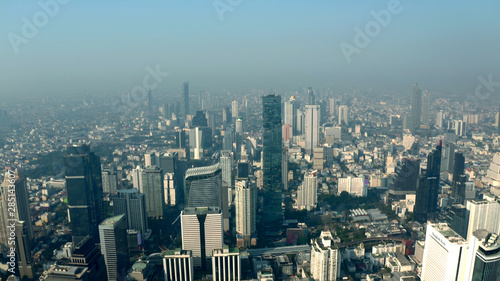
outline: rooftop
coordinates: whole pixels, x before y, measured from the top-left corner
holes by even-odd
[[[101,225],[104,226],[113,225],[115,224],[125,216],[126,215],[122,214],[120,215],[119,215],[107,218],[101,222],[100,226]]]

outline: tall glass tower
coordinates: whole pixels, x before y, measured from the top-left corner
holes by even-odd
[[[419,88],[417,83],[414,84],[412,99],[412,115],[413,125],[411,129],[415,130],[420,128],[421,120],[422,100],[422,93],[420,89]]]
[[[272,95],[262,96],[263,104],[263,152],[262,156],[263,168],[263,185],[264,193],[263,223],[266,228],[271,232],[278,230],[282,223],[283,218],[282,205],[282,193],[283,189],[282,178],[282,135],[281,112],[281,96]]]

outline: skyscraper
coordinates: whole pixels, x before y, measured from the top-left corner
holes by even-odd
[[[96,281],[105,280],[106,276],[106,267],[103,255],[97,246],[94,241],[90,236],[87,236],[82,239],[77,244],[73,244],[74,250],[70,259],[69,265],[80,267],[84,267],[88,269],[88,281]]]
[[[31,243],[32,237],[30,237],[28,225],[23,221],[17,221],[15,224],[16,247],[17,259],[20,277],[24,277],[25,276],[30,279],[34,277],[34,269],[32,268],[33,262],[31,254]]]
[[[284,109],[284,124],[286,125],[290,125],[292,129],[294,136],[297,132],[297,125],[296,127],[297,119],[297,104],[294,96],[292,96],[289,101],[285,102]]]
[[[263,224],[271,230],[277,230],[281,226],[283,218],[282,205],[282,192],[283,188],[282,179],[282,135],[281,112],[281,97],[273,94],[262,97],[263,103],[263,162],[263,189],[264,191]]]
[[[241,265],[239,252],[239,248],[230,248],[226,246],[222,249],[217,249],[213,251],[212,260],[212,272],[214,281],[240,281],[241,275]]]
[[[334,117],[335,115],[336,110],[335,105],[336,107],[335,100],[336,99],[330,98],[329,101],[329,110],[330,116]]]
[[[452,195],[456,198],[460,198],[460,204],[465,204],[465,184],[467,180],[465,173],[465,159],[463,153],[459,152],[455,152],[454,157],[453,173],[452,184]]]
[[[469,243],[444,223],[438,224],[428,224],[426,233],[422,272],[421,277],[421,281],[450,280],[469,280],[467,279],[463,279],[467,268],[467,256],[469,245]]]
[[[308,95],[308,105],[315,105],[316,103],[315,95],[313,90],[312,87],[309,87],[307,91]]]
[[[231,109],[232,117],[234,118],[239,117],[239,105],[238,101],[234,100],[233,99],[231,106],[232,104],[232,111]]]
[[[148,90],[147,100],[146,101],[148,109],[148,110],[151,114],[153,111],[153,99],[151,90]]]
[[[349,124],[349,110],[348,106],[344,105],[340,105],[342,106],[339,106],[339,117],[338,121],[339,125],[343,125],[348,126]]]
[[[233,151],[234,134],[234,130],[233,127],[229,126],[225,131],[224,133],[223,144],[222,146],[223,150],[232,151]]]
[[[421,123],[425,125],[429,125],[430,123],[430,94],[428,89],[425,91],[424,91],[422,103],[422,116]]]
[[[340,250],[335,248],[333,244],[333,237],[330,231],[321,231],[320,237],[314,240],[313,244],[311,246],[311,274],[314,280],[321,281],[327,281],[338,280],[340,277],[340,273],[341,259]]]
[[[468,262],[466,278],[463,280],[486,280],[500,280],[500,255],[498,254],[500,251],[500,241],[498,233],[492,233],[484,229],[473,231],[472,239],[470,239],[470,252]]]
[[[104,168],[101,173],[103,190],[103,193],[108,193],[112,194],[116,193],[116,192],[118,188],[118,183],[116,170],[112,167],[108,167],[110,168]]]
[[[418,182],[416,194],[416,199],[414,211],[414,217],[416,221],[425,222],[429,219],[435,219],[437,215],[438,198],[440,179],[440,174],[442,147],[441,143],[428,155],[427,168],[424,175],[421,175]]]
[[[146,210],[146,205],[145,194],[139,193],[137,189],[121,189],[117,194],[113,196],[113,209],[115,215],[125,214],[127,223],[127,229],[134,229],[140,231],[144,235],[146,234],[148,227],[147,215]]]
[[[238,246],[243,247],[250,247],[252,235],[256,235],[256,219],[257,197],[257,190],[254,184],[245,180],[236,181],[235,186],[235,204],[236,224],[236,228],[238,241]]]
[[[484,229],[492,233],[500,233],[500,220],[498,219],[500,216],[500,203],[494,197],[485,196],[485,200],[470,200],[466,201],[467,217],[468,221],[467,234],[466,240],[471,240],[474,230]]]
[[[306,105],[305,131],[305,135],[306,153],[312,155],[314,148],[319,145],[319,134],[320,116],[319,105]]]
[[[282,152],[282,177],[283,189],[284,191],[288,191],[288,168],[289,160],[288,149],[287,147],[283,147]]]
[[[24,221],[24,223],[26,230],[27,239],[31,241],[34,237],[31,216],[26,180],[19,170],[6,169],[3,181],[0,188],[0,222],[5,226],[0,229],[0,245],[1,249],[4,254],[9,250],[9,238],[10,236],[7,228],[12,222],[12,220]],[[11,207],[13,202],[15,202],[15,206]]]
[[[184,82],[183,85],[183,91],[182,106],[181,111],[182,109],[181,115],[185,118],[186,118],[190,111],[189,102],[189,82]]]
[[[297,197],[298,201],[297,205],[299,210],[305,209],[309,211],[315,209],[317,202],[317,171],[310,171],[305,174],[302,184],[299,188],[297,192]]]
[[[192,255],[192,251],[186,250],[177,249],[175,250],[168,250],[164,252],[163,263],[164,275],[165,281],[193,281],[194,279],[193,259]]]
[[[227,192],[228,194],[228,204],[232,204],[232,196],[233,192],[232,188],[233,184],[232,174],[233,168],[233,156],[231,151],[227,151],[223,150],[224,151],[220,151],[221,156],[220,157],[220,161],[222,173],[222,192]]]
[[[420,89],[419,88],[417,83],[415,83],[413,88],[412,101],[412,119],[413,121],[412,132],[415,130],[420,128],[421,120],[421,114],[422,94]]]
[[[444,125],[444,114],[443,110],[441,110],[437,112],[436,117],[436,127],[440,129],[442,129]]]
[[[145,195],[146,201],[146,209],[148,217],[157,218],[162,218],[163,216],[164,193],[163,180],[163,172],[159,167],[155,166],[151,166],[143,170],[142,175],[142,191]]]
[[[73,235],[73,242],[75,245],[88,235],[92,237],[94,241],[99,241],[99,236],[98,227],[103,216],[102,197],[102,183],[100,161],[99,157],[90,151],[90,145],[83,145],[81,146],[68,146],[64,160],[66,175],[66,181],[69,215],[70,224]]]
[[[223,224],[222,213],[218,207],[211,208],[207,207],[193,208],[186,207],[181,213],[181,223],[182,249],[192,251],[193,257],[193,263],[195,267],[199,267],[203,270],[207,270],[207,258],[212,257],[213,250],[223,248]]]
[[[132,179],[133,187],[141,192],[143,192],[142,181],[142,177],[144,169],[143,166],[138,166],[134,169],[132,169]]]
[[[104,256],[107,271],[108,281],[124,280],[127,273],[129,260],[127,244],[127,222],[124,214],[115,216],[105,219],[99,226],[99,232],[101,244],[101,250]]]

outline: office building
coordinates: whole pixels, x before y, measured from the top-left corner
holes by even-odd
[[[165,173],[173,173],[175,174],[177,170],[178,155],[177,151],[172,153],[164,153],[159,156],[159,166],[161,170]]]
[[[235,205],[236,227],[238,246],[245,247],[249,247],[252,243],[252,238],[256,233],[256,220],[257,198],[257,189],[254,183],[244,180],[236,181],[235,186]]]
[[[463,237],[469,240],[471,239],[472,235],[475,230],[484,229],[492,233],[500,233],[500,220],[498,219],[500,216],[500,203],[494,198],[487,196],[486,195],[484,200],[471,200],[466,202],[467,214],[468,222],[467,233],[467,237]]]
[[[450,227],[462,237],[467,239],[467,231],[468,225],[467,210],[465,206],[461,204],[453,204],[450,208],[446,214],[446,221]]]
[[[348,106],[344,105],[340,105],[342,106],[339,106],[339,115],[338,124],[342,126],[349,126],[349,110]]]
[[[492,233],[484,229],[474,230],[472,238],[470,241],[470,247],[468,259],[468,268],[465,280],[472,280],[485,281],[490,280],[495,281],[500,280],[500,242],[498,233]]]
[[[297,201],[298,210],[302,210],[305,209],[309,211],[315,209],[318,201],[317,198],[317,190],[318,186],[317,177],[317,171],[316,170],[308,172],[304,175],[304,179],[301,185],[298,189],[297,193],[297,197],[298,203]]]
[[[200,127],[196,127],[189,130],[189,139],[190,155],[191,159],[202,159],[204,154],[203,145],[203,136],[204,132]]]
[[[56,265],[51,266],[47,271],[44,271],[39,280],[58,281],[67,281],[71,280],[78,281],[85,281],[94,280],[89,278],[88,268],[84,267],[75,266],[61,265]]]
[[[233,127],[230,126],[225,130],[223,140],[223,144],[222,146],[223,150],[232,151],[233,151],[234,134],[234,130]]]
[[[289,125],[292,129],[292,135],[294,135],[298,132],[296,131],[297,115],[297,104],[295,100],[295,97],[292,96],[289,101],[286,101],[284,105],[284,125]]]
[[[176,206],[178,203],[179,197],[179,193],[177,190],[176,178],[174,174],[175,173],[166,173],[165,172],[163,181],[164,185],[164,202],[166,206]]]
[[[429,125],[430,123],[430,93],[428,89],[425,91],[424,91],[422,99],[422,112],[421,123],[425,125]]]
[[[485,177],[484,182],[490,186],[490,192],[496,196],[500,196],[500,153],[495,153],[488,169]]]
[[[223,108],[222,115],[222,119],[223,123],[231,123],[232,117],[231,111],[230,110],[228,106],[224,106]]]
[[[313,150],[313,169],[315,170],[319,170],[319,171],[323,170],[325,162],[325,147],[315,147]]]
[[[428,224],[426,233],[425,244],[423,259],[423,264],[421,276],[421,281],[450,280],[467,280],[462,278],[466,275],[467,265],[467,258],[469,243],[454,231],[445,223],[440,223],[438,224]]]
[[[329,112],[331,117],[334,117],[336,112],[336,106],[335,99],[331,98],[329,100]]]
[[[263,224],[268,229],[267,234],[268,236],[275,232],[281,226],[283,218],[282,203],[282,193],[283,189],[282,176],[282,138],[281,109],[281,96],[272,95],[262,96],[263,110],[263,134],[262,161],[264,198],[263,219]]]
[[[325,230],[321,232],[320,237],[314,240],[311,246],[311,274],[314,280],[321,281],[327,281],[338,280],[340,276],[341,259],[340,250],[335,248],[333,244],[333,237],[330,231]]]
[[[127,223],[125,215],[123,214],[115,216],[105,219],[99,226],[99,230],[101,245],[101,249],[105,262],[107,271],[108,281],[123,280],[125,277],[127,272],[129,260],[127,244]]]
[[[236,133],[241,135],[242,134],[244,133],[243,128],[243,119],[241,117],[237,117],[235,123],[235,125]]]
[[[123,189],[119,190],[117,194],[113,196],[113,205],[114,215],[125,214],[127,223],[127,229],[134,229],[140,231],[144,236],[148,229],[148,225],[146,207],[146,203],[145,194],[139,193],[137,189]]]
[[[194,208],[186,207],[181,213],[181,223],[182,249],[192,251],[193,257],[193,266],[203,270],[207,270],[207,259],[212,256],[213,250],[223,248],[223,220],[221,210],[217,207],[204,207]]]
[[[226,151],[222,150],[224,151],[220,151],[220,164],[222,172],[222,192],[227,192],[228,194],[228,199],[227,201],[230,206],[232,204],[233,188],[233,155],[231,151]]]
[[[81,146],[69,146],[64,157],[66,185],[67,191],[69,215],[70,226],[72,230],[74,245],[78,244],[82,239],[88,235],[92,237],[94,241],[99,241],[99,236],[98,227],[103,217],[102,190],[102,184],[100,160],[90,149],[90,145],[83,145]]]
[[[189,101],[190,103],[189,92],[189,82],[184,82],[183,85],[183,93],[181,111],[181,116],[186,119],[187,116],[190,112],[190,108]]]
[[[33,262],[31,254],[31,242],[32,238],[29,232],[29,227],[25,221],[16,221],[15,224],[15,246],[16,252],[17,266],[19,270],[19,275],[23,278],[25,277],[29,279],[33,278],[34,276]]]
[[[208,126],[208,122],[204,112],[200,110],[197,110],[191,121],[192,128],[193,127],[206,127]]]
[[[225,245],[223,249],[214,249],[212,257],[212,269],[213,281],[240,281],[241,275],[241,266],[239,248],[230,248]]]
[[[146,201],[146,209],[148,217],[155,218],[162,218],[163,216],[164,193],[163,180],[163,174],[159,167],[155,166],[151,166],[143,170],[142,175],[142,191],[145,195]]]
[[[442,145],[441,143],[428,155],[427,164],[427,168],[424,174],[419,177],[416,193],[416,200],[414,210],[414,219],[422,223],[425,222],[429,219],[435,219],[437,215],[438,199],[440,180],[440,175],[442,152]]]
[[[440,129],[444,128],[444,112],[445,111],[441,110],[437,112],[436,117],[436,127]]]
[[[349,177],[345,178],[339,178],[338,181],[338,188],[337,190],[339,195],[344,191],[348,193],[353,196],[364,197],[368,196],[367,195],[367,187],[364,183],[364,179],[361,177]]]
[[[89,281],[98,281],[106,279],[106,267],[104,257],[101,253],[94,241],[90,236],[86,236],[77,244],[73,244],[74,247],[73,252],[71,255],[69,264],[70,266],[81,267],[87,268]]]
[[[422,94],[420,89],[419,88],[417,83],[415,83],[413,87],[412,98],[412,102],[411,113],[413,122],[412,125],[411,130],[412,132],[420,128],[421,121],[422,99]]]
[[[234,179],[239,180],[246,180],[249,178],[250,174],[250,163],[246,161],[238,161],[237,165],[236,178]]]
[[[154,166],[159,164],[157,160],[158,160],[158,156],[156,152],[148,152],[144,154],[144,161],[145,167]]]
[[[163,260],[164,280],[167,281],[194,281],[194,271],[193,262],[192,251],[188,250],[174,249],[176,250],[168,250],[164,252]]]
[[[7,168],[5,171],[4,179],[0,187],[1,196],[0,199],[0,222],[4,226],[0,230],[0,246],[3,254],[5,255],[10,249],[9,239],[10,235],[7,227],[11,224],[13,220],[23,221],[26,231],[27,239],[31,241],[34,238],[33,231],[26,180],[20,171]],[[16,204],[12,207],[12,203]]]
[[[305,129],[305,146],[306,153],[312,156],[313,152],[313,149],[319,145],[319,136],[320,114],[320,109],[319,105],[306,105]]]
[[[312,87],[309,87],[307,91],[308,97],[308,104],[306,105],[315,105],[316,103],[315,95],[313,90]]]
[[[102,181],[103,193],[106,193],[113,194],[117,192],[118,188],[117,172],[116,171],[113,167],[108,167],[110,168],[104,168],[101,173]]]
[[[282,170],[281,168],[282,174],[283,191],[288,191],[288,167],[289,161],[288,148],[284,147],[282,149]]]
[[[233,100],[231,104],[231,108],[232,118],[240,117],[239,116],[239,105],[238,101],[234,100]]]
[[[442,171],[446,171],[450,173],[453,173],[454,162],[454,158],[456,147],[455,143],[451,142],[446,142],[444,146],[443,147],[443,152],[442,156],[441,169]]]
[[[143,192],[142,183],[142,177],[144,169],[144,167],[142,166],[138,166],[134,169],[132,169],[131,175],[132,173],[132,178],[133,188],[137,189],[138,190],[142,193]]]

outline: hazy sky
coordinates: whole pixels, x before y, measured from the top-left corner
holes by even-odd
[[[149,66],[171,74],[158,86],[157,93],[180,94],[182,81],[190,81],[192,93],[202,90],[295,89],[306,87],[344,89],[370,87],[381,89],[409,89],[414,81],[418,80],[421,87],[436,91],[461,93],[472,92],[478,83],[478,77],[493,74],[493,81],[500,81],[500,16],[500,1],[432,1],[428,0],[374,1],[302,1],[297,0],[275,1],[251,0],[189,1],[118,1],[72,0],[65,4],[59,4],[56,12],[45,13],[40,3],[52,3],[56,0],[27,1],[3,0],[0,4],[0,97],[60,94],[81,95],[87,93],[103,95],[116,95],[118,91],[127,92],[135,86],[142,85]],[[366,46],[354,44],[356,26],[363,31],[367,25],[372,27],[370,41]],[[388,5],[394,5],[390,21],[374,24],[374,12],[388,9]],[[359,53],[353,53],[348,62],[340,47],[342,41],[357,48]],[[35,33],[26,26],[35,21],[40,25]],[[233,10],[218,13],[213,3]]]

